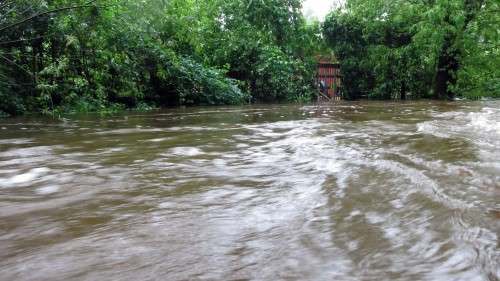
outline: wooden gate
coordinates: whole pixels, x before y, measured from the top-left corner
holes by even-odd
[[[322,81],[327,89],[325,94],[332,99],[340,99],[340,90],[342,79],[340,71],[340,65],[331,61],[331,60],[323,58],[318,58],[317,73],[316,79],[318,87]]]

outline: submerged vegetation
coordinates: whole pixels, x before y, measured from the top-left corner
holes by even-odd
[[[500,1],[494,0],[348,0],[346,6],[331,13],[324,24],[325,36],[340,61],[345,78],[344,91],[351,99],[363,96],[382,99],[395,98],[400,99],[420,97],[449,98],[459,97],[478,98],[485,96],[500,97]]]
[[[237,104],[253,102],[310,101],[315,93],[315,56],[333,51],[340,63],[344,77],[343,93],[348,98],[368,97],[377,98],[435,97],[439,98],[500,96],[499,15],[499,2],[492,0],[410,1],[394,0],[348,0],[345,5],[330,14],[323,26],[318,22],[306,20],[302,14],[302,0],[146,0],[0,0],[0,114],[17,115],[26,112],[82,112],[163,106]]]
[[[29,111],[49,112],[60,111],[97,111],[113,108],[129,108],[157,106],[236,104],[248,102],[265,102],[307,100],[312,96],[314,83],[314,56],[321,47],[321,31],[319,23],[308,23],[301,14],[301,0],[254,1],[250,0],[170,0],[166,1],[106,0],[40,0],[0,0],[0,111],[13,115]]]

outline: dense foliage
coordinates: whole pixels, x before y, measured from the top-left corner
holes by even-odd
[[[13,115],[29,111],[53,112],[64,111],[98,111],[119,108],[205,104],[239,104],[252,101],[257,102],[307,100],[311,98],[314,84],[314,56],[321,47],[321,31],[319,23],[307,23],[301,13],[301,0],[271,0],[265,1],[243,0],[157,0],[146,1],[125,0],[1,0],[0,8],[0,111]]]
[[[324,25],[324,35],[340,61],[342,70],[345,77],[344,92],[350,98],[365,96],[376,98],[393,98],[400,99],[420,97],[451,98],[459,96],[471,98],[488,97],[500,97],[500,1],[493,0],[347,0],[346,5],[330,14]]]

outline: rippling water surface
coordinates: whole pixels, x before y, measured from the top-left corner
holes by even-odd
[[[500,102],[486,102],[344,103],[328,106],[272,106],[180,109],[141,114],[130,114],[107,117],[90,116],[58,120],[34,118],[0,120],[0,280],[465,280],[500,280]]]

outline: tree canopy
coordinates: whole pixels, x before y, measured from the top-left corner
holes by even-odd
[[[239,104],[251,101],[260,102],[310,100],[314,87],[314,56],[322,47],[320,23],[308,23],[301,15],[301,0],[276,0],[264,1],[242,0],[158,0],[146,1],[124,0],[5,0],[0,2],[0,100],[0,111],[10,114],[20,114],[26,111],[94,111],[112,108],[186,105],[197,104]]]
[[[485,96],[500,97],[500,23],[500,2],[491,0],[347,0],[346,5],[330,14],[324,25],[325,37],[340,60],[345,79],[345,91],[350,98],[365,96],[376,98],[405,98],[409,95],[417,97],[453,98],[457,96],[476,98]]]
[[[302,14],[301,0],[83,0],[2,0],[0,5],[0,113],[14,115],[26,112],[54,112],[95,111],[125,108],[146,108],[159,106],[237,104],[253,102],[309,101],[314,96],[316,55],[334,52],[344,75],[343,92],[347,98],[379,98],[434,97],[438,98],[500,96],[499,1],[492,0],[347,0],[346,4],[332,12],[323,24],[307,21]]]

